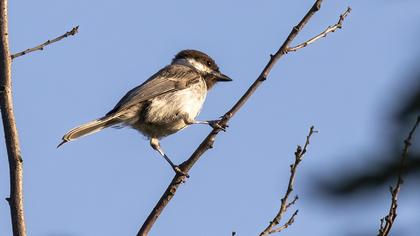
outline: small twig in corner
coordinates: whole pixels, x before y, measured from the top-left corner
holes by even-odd
[[[79,26],[75,26],[77,27],[71,28],[73,29],[60,36],[51,40],[47,40],[47,41],[37,46],[25,50],[11,55],[11,59],[13,59],[17,57],[22,56],[35,51],[39,50],[43,50],[45,46],[47,46],[63,39],[69,36],[74,36],[78,31]]]
[[[408,137],[404,141],[404,146],[401,157],[400,165],[398,171],[397,183],[395,188],[390,187],[391,197],[391,204],[388,215],[381,219],[381,222],[379,231],[378,236],[387,236],[392,228],[394,221],[397,215],[397,210],[398,204],[397,200],[401,185],[403,182],[402,176],[406,159],[407,159],[409,146],[411,145],[411,141],[412,137],[418,126],[420,122],[420,116],[418,116],[415,124],[409,133]]]
[[[298,199],[297,194],[292,201],[288,202],[289,195],[293,192],[293,188],[297,167],[302,160],[304,155],[307,151],[308,145],[309,145],[311,136],[318,131],[314,131],[314,126],[311,126],[304,145],[303,149],[299,144],[295,153],[295,162],[290,166],[291,172],[286,192],[284,196],[281,200],[281,205],[278,213],[270,223],[264,230],[260,235],[261,236],[279,232],[285,229],[294,223],[294,219],[298,212],[298,210],[295,211],[286,223],[279,227],[275,228],[280,222],[287,210],[290,206],[295,204]]]

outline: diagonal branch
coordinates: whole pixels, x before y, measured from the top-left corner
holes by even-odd
[[[222,118],[219,122],[219,125],[223,127],[227,125],[228,121],[236,114],[262,83],[262,82],[266,80],[270,72],[276,63],[287,51],[290,44],[297,35],[310,19],[320,8],[322,0],[316,0],[314,4],[298,24],[294,27],[285,41],[275,54],[271,56],[269,61],[261,73],[258,77],[245,93],[238,101]],[[159,216],[175,194],[178,188],[181,184],[186,179],[186,175],[176,174],[167,188],[143,224],[137,235],[139,236],[143,236],[147,235]],[[216,137],[221,129],[215,127],[208,135],[189,158],[180,165],[181,172],[188,173],[193,166],[206,151],[212,148]]]
[[[351,12],[351,8],[349,6],[346,11],[340,15],[338,22],[336,24],[329,26],[322,32],[316,36],[296,46],[290,48],[289,47],[287,51],[290,52],[294,52],[311,44],[320,39],[327,36],[327,34],[334,32],[338,29],[340,29],[342,28],[342,24],[345,19],[350,12]]]
[[[18,134],[16,126],[13,108],[12,92],[11,61],[9,48],[8,29],[8,25],[7,0],[0,0],[0,35],[1,39],[0,50],[0,106],[4,130],[5,140],[9,163],[10,183],[10,196],[6,200],[8,201],[10,208],[12,228],[14,236],[25,236],[26,232],[23,199],[23,166],[20,149]]]
[[[75,26],[77,27],[74,27],[69,31],[58,37],[51,40],[47,40],[47,41],[37,46],[25,50],[11,55],[11,59],[13,59],[17,57],[22,56],[35,51],[42,50],[44,49],[44,47],[59,41],[70,36],[74,36],[78,31],[79,26]]]
[[[410,131],[408,137],[404,141],[404,146],[401,157],[400,165],[398,171],[397,183],[395,188],[390,187],[391,197],[391,204],[388,215],[381,219],[381,223],[379,231],[378,236],[387,236],[392,228],[394,221],[397,215],[397,209],[398,205],[397,201],[399,192],[403,181],[402,176],[406,160],[407,159],[409,146],[411,145],[411,141],[412,137],[418,126],[420,122],[420,116],[418,116],[415,124]]]
[[[295,161],[290,167],[291,172],[288,184],[287,189],[284,196],[281,200],[280,208],[277,214],[269,224],[259,236],[263,236],[274,233],[279,232],[291,225],[294,221],[294,217],[297,215],[298,211],[295,211],[289,219],[284,225],[277,228],[273,228],[280,224],[281,221],[288,208],[292,205],[294,205],[298,198],[297,196],[290,202],[288,202],[288,198],[293,191],[293,189],[297,167],[299,165],[307,151],[308,145],[309,145],[311,136],[318,131],[314,131],[314,126],[311,126],[304,145],[303,149],[299,144],[295,153]]]

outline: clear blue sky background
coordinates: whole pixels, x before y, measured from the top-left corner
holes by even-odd
[[[258,75],[269,58],[269,54],[275,52],[296,23],[300,20],[314,1],[191,1],[69,1],[40,0],[36,1],[10,1],[9,18],[11,52],[17,52],[59,35],[79,24],[81,33],[38,52],[16,59],[13,64],[15,110],[24,160],[26,221],[29,236],[50,236],[134,235],[159,198],[174,174],[161,157],[150,148],[147,140],[131,129],[110,129],[55,149],[63,134],[70,128],[103,115],[130,89],[139,84],[164,65],[168,64],[177,51],[187,48],[200,49],[215,58],[223,72],[235,81],[219,85],[209,94],[200,119],[215,119],[228,110]],[[303,143],[310,125],[314,125],[321,132],[314,137],[307,156],[299,170],[295,190],[301,196],[297,206],[300,210],[295,223],[285,234],[290,235],[346,235],[363,232],[376,235],[380,217],[386,214],[389,204],[389,195],[386,187],[378,194],[348,202],[327,200],[317,197],[313,189],[315,175],[335,179],[338,170],[343,173],[350,170],[347,166],[376,165],[356,155],[352,159],[340,158],[355,150],[374,146],[379,151],[387,148],[376,144],[391,133],[380,130],[390,107],[396,104],[397,95],[410,90],[410,85],[403,78],[413,66],[413,61],[419,52],[418,42],[420,14],[420,2],[415,0],[393,1],[325,1],[321,10],[294,42],[301,42],[336,22],[340,13],[349,5],[354,9],[341,30],[309,47],[286,56],[276,65],[269,78],[231,122],[228,132],[219,135],[214,148],[204,155],[190,173],[191,177],[180,189],[153,228],[150,235],[228,235],[235,230],[240,236],[255,235],[264,228],[277,211],[289,174],[289,167],[297,144]],[[211,129],[205,126],[194,126],[163,140],[162,145],[173,160],[179,164],[187,158]],[[403,189],[396,231],[404,229],[405,235],[417,235],[418,229],[420,190],[416,188]],[[1,130],[0,161],[0,197],[4,199],[9,193],[8,164]],[[0,204],[0,235],[11,235],[9,208],[3,199]]]

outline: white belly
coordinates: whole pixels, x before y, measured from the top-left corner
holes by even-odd
[[[136,124],[136,128],[148,137],[163,137],[174,133],[186,127],[186,120],[194,120],[200,112],[206,97],[207,89],[204,80],[201,80],[197,83],[190,86],[192,87],[161,95],[151,99],[149,105],[145,119],[146,123]]]

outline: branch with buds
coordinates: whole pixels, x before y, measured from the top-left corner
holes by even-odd
[[[290,52],[294,52],[311,44],[320,39],[327,36],[330,33],[334,32],[338,29],[340,29],[342,28],[342,24],[345,19],[350,12],[351,12],[351,8],[349,6],[346,11],[340,15],[338,22],[335,24],[327,27],[324,31],[312,38],[296,46],[288,48],[287,51]]]
[[[294,27],[289,35],[282,45],[275,54],[270,56],[270,59],[265,67],[259,76],[232,108],[225,114],[219,122],[220,127],[227,127],[228,122],[242,107],[262,83],[267,79],[270,72],[278,60],[290,50],[289,46],[297,35],[308,22],[313,15],[320,9],[322,0],[316,0],[314,4],[298,24]],[[179,186],[186,180],[186,174],[176,174],[159,200],[141,227],[137,235],[140,236],[144,236],[148,234],[157,219],[176,193]],[[179,166],[182,173],[188,173],[193,166],[206,151],[213,147],[216,137],[222,129],[215,127],[208,135],[189,158]],[[333,29],[335,30],[341,28],[342,21],[348,13],[342,15],[343,19],[339,21],[340,25]],[[309,41],[305,44],[307,45],[317,40],[322,37],[319,37],[309,42]],[[346,12],[350,12],[349,7]],[[329,30],[326,34],[333,31]]]
[[[387,236],[389,233],[392,227],[397,215],[397,211],[398,203],[397,201],[401,186],[403,182],[402,176],[405,164],[408,154],[408,150],[411,144],[412,137],[416,130],[420,122],[420,116],[418,116],[416,121],[414,125],[409,133],[407,138],[404,141],[404,146],[401,157],[400,165],[398,171],[397,183],[395,188],[390,187],[391,199],[391,204],[388,215],[381,219],[381,222],[379,231],[378,236]]]
[[[25,55],[32,52],[40,50],[44,50],[44,47],[59,41],[70,36],[73,36],[78,33],[78,30],[79,26],[75,26],[77,27],[74,27],[69,31],[60,36],[50,40],[48,40],[45,42],[32,48],[27,49],[25,50],[11,55],[11,59],[13,59],[17,57]]]
[[[290,167],[291,172],[288,184],[287,189],[284,196],[281,200],[280,208],[277,214],[265,229],[261,232],[260,236],[266,236],[266,235],[279,232],[285,229],[294,223],[295,217],[299,211],[297,210],[294,212],[287,222],[279,227],[275,228],[278,224],[279,225],[284,215],[290,206],[294,205],[298,199],[297,194],[292,201],[288,202],[288,198],[293,191],[293,187],[295,180],[296,171],[298,166],[302,160],[306,152],[310,142],[310,139],[313,134],[319,132],[314,130],[314,126],[311,126],[304,145],[303,149],[299,144],[295,153],[295,161]]]

